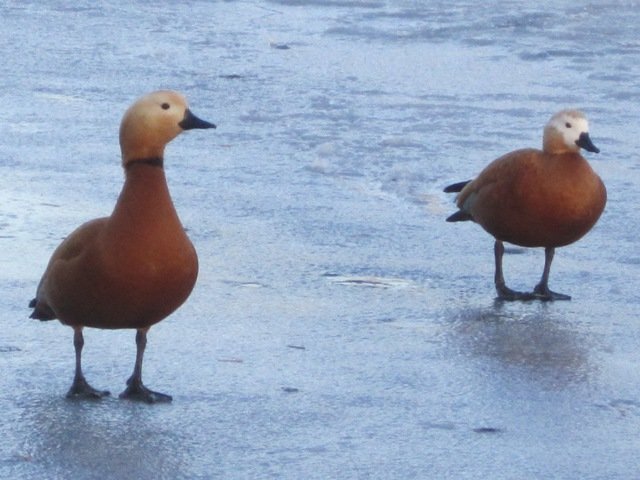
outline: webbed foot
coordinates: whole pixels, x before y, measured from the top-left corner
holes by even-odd
[[[169,395],[154,391],[151,390],[144,386],[141,381],[137,381],[130,378],[127,382],[127,388],[119,396],[120,399],[124,399],[148,403],[168,403],[172,401],[172,397]]]
[[[505,301],[529,301],[533,300],[537,298],[534,293],[525,292],[521,292],[513,290],[507,287],[503,283],[502,285],[496,284],[496,290],[498,294],[498,299]]]
[[[565,294],[554,292],[549,289],[547,285],[543,284],[538,284],[534,289],[533,294],[535,298],[544,301],[567,300],[571,300],[571,296]]]
[[[73,383],[66,395],[66,398],[71,399],[76,399],[97,400],[110,395],[110,392],[105,390],[98,390],[90,386],[84,377],[76,377]]]

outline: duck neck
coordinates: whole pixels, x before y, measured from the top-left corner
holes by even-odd
[[[179,222],[169,191],[163,166],[163,161],[161,157],[153,157],[137,160],[128,161],[125,167],[125,182],[115,207],[112,217],[115,221],[122,219],[131,225],[153,224],[162,225],[168,222]]]

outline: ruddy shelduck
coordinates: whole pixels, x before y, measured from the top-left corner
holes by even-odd
[[[521,149],[506,154],[490,163],[474,180],[456,183],[445,188],[445,192],[459,192],[456,201],[459,210],[446,219],[450,222],[473,220],[495,237],[495,286],[500,300],[570,300],[570,296],[551,291],[548,286],[550,268],[556,248],[571,244],[585,235],[597,222],[606,204],[606,190],[603,182],[580,153],[580,148],[599,154],[599,150],[591,141],[587,119],[582,112],[574,110],[562,110],[551,117],[544,129],[542,149]],[[545,247],[545,260],[542,278],[531,293],[513,291],[505,285],[502,266],[504,242],[526,247]]]
[[[190,110],[183,95],[172,91],[156,91],[137,100],[125,113],[120,126],[120,142],[125,179],[124,184],[111,216],[88,221],[72,232],[55,250],[38,286],[36,296],[30,304],[32,318],[43,320],[58,320],[74,329],[75,376],[67,396],[73,398],[99,398],[109,395],[109,391],[95,390],[86,380],[81,369],[81,355],[84,343],[83,327],[106,329],[136,329],[137,352],[133,373],[120,397],[152,403],[172,401],[171,396],[148,389],[142,382],[142,362],[150,327],[174,312],[189,296],[196,281],[198,270],[197,254],[178,217],[167,186],[163,164],[165,146],[184,130],[215,128],[213,124],[196,117]]]

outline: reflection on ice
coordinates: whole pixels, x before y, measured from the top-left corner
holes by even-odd
[[[48,471],[47,476],[65,478],[68,472],[75,472],[75,478],[182,478],[181,473],[189,460],[181,446],[185,442],[176,432],[174,427],[164,419],[160,407],[156,410],[114,399],[86,403],[56,398],[48,398],[30,402],[23,414],[25,436],[17,453],[40,471]]]
[[[541,382],[545,388],[561,388],[570,384],[588,381],[595,369],[589,359],[590,341],[574,327],[569,319],[561,318],[554,314],[545,306],[524,309],[508,306],[496,301],[495,306],[482,309],[458,312],[456,324],[451,341],[473,358],[498,360],[503,366],[516,368],[523,381]]]

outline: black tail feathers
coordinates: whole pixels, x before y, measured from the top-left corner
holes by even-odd
[[[473,219],[470,214],[462,210],[460,210],[446,218],[446,221],[449,222],[468,221]],[[457,193],[461,191],[471,180],[459,182],[450,185],[444,188],[444,193]]]
[[[472,220],[472,218],[470,214],[461,210],[460,210],[446,218],[446,221],[449,222],[468,221]]]
[[[29,318],[35,319],[43,321],[53,320],[57,318],[54,312],[46,305],[38,305],[37,298],[33,298],[29,303],[29,307],[34,309]]]
[[[447,193],[456,193],[461,191],[471,180],[467,180],[467,181],[460,182],[452,184],[444,188],[444,192]]]

